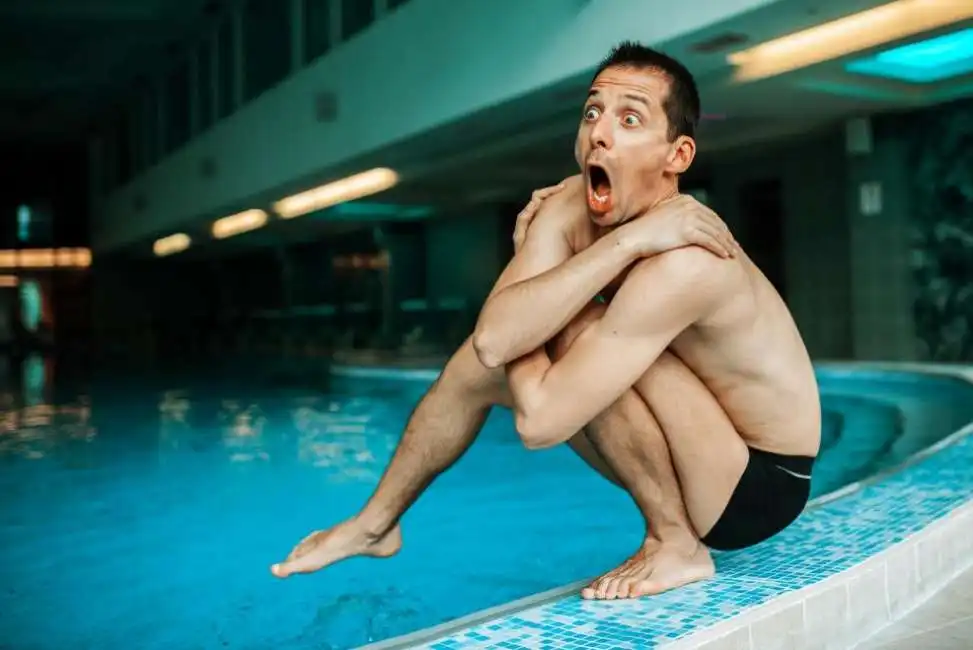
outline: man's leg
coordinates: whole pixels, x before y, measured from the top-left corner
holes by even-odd
[[[646,520],[646,537],[642,547],[624,564],[592,583],[582,594],[589,598],[635,597],[667,590],[713,575],[714,568],[708,552],[699,541],[719,518],[747,463],[747,449],[712,394],[679,359],[667,352],[651,367],[635,386],[596,418],[585,428],[586,439],[620,484],[630,493]],[[554,346],[555,356],[561,356],[579,335],[603,313],[603,308],[592,308],[565,330]]]
[[[295,548],[285,562],[272,567],[273,573],[279,577],[314,571],[353,555],[390,556],[399,550],[402,543],[397,521],[436,477],[456,462],[475,440],[493,404],[508,402],[504,369],[489,370],[480,363],[472,346],[471,339],[467,339],[446,365],[441,375],[413,411],[398,446],[375,491],[359,515],[328,530],[313,532]]]

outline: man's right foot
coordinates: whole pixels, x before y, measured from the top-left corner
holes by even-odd
[[[390,557],[400,550],[402,542],[400,527],[397,525],[381,537],[377,538],[364,530],[357,520],[351,519],[327,530],[313,532],[301,541],[293,550],[285,561],[271,566],[271,572],[281,579],[294,574],[311,573],[353,556],[368,556],[382,558]]]
[[[591,583],[588,587],[582,590],[582,597],[586,599],[598,599],[635,598],[657,594],[695,582],[713,577],[715,569],[710,553],[700,542],[693,540],[683,543],[662,542],[650,537],[635,554],[620,566]]]

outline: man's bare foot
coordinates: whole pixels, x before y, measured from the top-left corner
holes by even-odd
[[[617,568],[597,579],[582,591],[582,598],[589,599],[637,598],[642,596],[656,594],[712,577],[715,573],[715,567],[708,550],[699,541],[689,545],[664,543],[650,537],[634,555]]]
[[[295,574],[313,572],[350,557],[362,555],[383,558],[392,556],[400,550],[402,542],[400,527],[397,525],[382,537],[377,538],[369,534],[356,520],[352,519],[327,530],[313,532],[301,541],[293,550],[285,561],[271,566],[271,572],[280,579]]]

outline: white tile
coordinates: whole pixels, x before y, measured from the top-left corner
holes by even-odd
[[[919,540],[917,544],[918,586],[920,592],[925,596],[934,593],[947,577],[943,571],[942,552],[942,530],[935,530]]]
[[[755,621],[751,625],[751,635],[753,648],[761,650],[805,650],[805,641],[804,608],[802,602],[798,602]]]
[[[886,581],[886,561],[882,559],[870,560],[861,566],[861,572],[852,578],[848,586],[849,610],[849,624],[858,638],[866,638],[890,623]]]
[[[849,646],[848,641],[857,638],[849,624],[849,606],[847,586],[844,580],[838,584],[808,596],[804,603],[805,636],[808,642],[807,647],[823,650],[841,650]]]
[[[908,541],[889,551],[887,562],[887,590],[890,619],[895,620],[903,615],[915,606],[917,599],[918,578],[917,565],[917,543],[913,541]]]
[[[746,626],[742,628],[698,646],[695,646],[700,650],[757,650],[752,643],[750,626]]]

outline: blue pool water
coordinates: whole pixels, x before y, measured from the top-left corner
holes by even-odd
[[[53,397],[26,385],[0,396],[0,648],[348,648],[420,629],[452,618],[598,574],[625,558],[639,541],[640,522],[627,497],[594,474],[566,448],[528,453],[517,443],[508,413],[494,412],[473,450],[439,481],[403,520],[404,550],[392,560],[351,560],[317,575],[278,582],[266,570],[308,532],[354,514],[375,485],[424,383],[354,381],[335,386],[330,393],[221,387],[158,391],[129,387]],[[973,389],[959,381],[890,374],[821,371],[825,447],[816,470],[814,490],[818,496],[895,464],[973,420]]]

